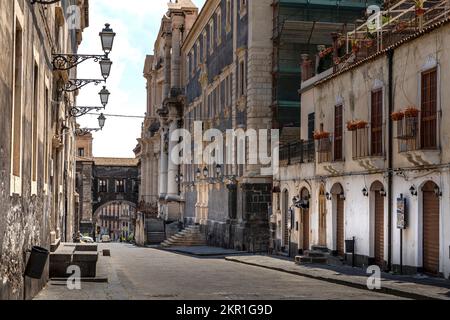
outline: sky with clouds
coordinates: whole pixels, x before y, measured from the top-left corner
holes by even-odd
[[[168,0],[129,0],[125,1],[117,0],[91,0],[90,5],[90,26],[83,32],[83,41],[79,49],[80,54],[102,54],[99,33],[106,23],[110,23],[113,29],[117,34],[110,57],[113,62],[111,75],[107,82],[107,88],[111,92],[110,101],[104,113],[114,115],[144,116],[146,109],[146,97],[145,80],[143,76],[143,68],[146,54],[153,54],[153,46],[160,27],[161,18],[167,10]],[[95,157],[134,157],[133,150],[137,143],[136,139],[140,136],[142,119],[136,118],[122,118],[107,116],[106,125],[102,132],[94,133],[94,141],[93,152]],[[79,92],[77,106],[96,106],[100,105],[99,93],[101,86],[88,85]],[[80,65],[78,69],[78,79],[101,79],[100,66],[90,60]],[[78,119],[81,127],[98,128],[97,115],[87,115]],[[200,8],[206,0],[192,0]]]

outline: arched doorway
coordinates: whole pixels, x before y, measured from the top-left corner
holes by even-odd
[[[440,201],[438,193],[435,191],[439,189],[435,183],[430,181],[425,184],[422,189],[423,197],[422,211],[423,215],[423,272],[435,275],[439,273],[440,255]]]
[[[301,200],[301,208],[300,208],[302,223],[302,244],[303,250],[309,250],[310,248],[310,194],[308,190],[309,189],[303,188],[300,194]]]
[[[344,204],[345,200],[344,189],[340,183],[334,185],[331,191],[333,197],[333,201],[335,208],[334,208],[336,220],[336,225],[335,229],[336,235],[336,250],[339,256],[345,256],[345,219]]]
[[[283,193],[282,207],[283,211],[282,210],[283,218],[282,216],[283,224],[283,236],[282,234],[283,240],[283,246],[287,251],[289,248],[289,219],[289,191],[285,190]]]
[[[319,193],[319,245],[325,247],[327,246],[327,234],[326,236],[327,228],[327,224],[326,217],[327,213],[326,208],[326,202],[327,200],[324,185],[321,185]]]
[[[373,221],[373,241],[374,263],[379,266],[383,268],[385,264],[385,222],[385,206],[384,187],[381,182],[377,181],[378,182],[373,183],[371,187],[373,206]]]

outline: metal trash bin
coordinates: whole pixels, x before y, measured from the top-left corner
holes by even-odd
[[[47,249],[36,246],[34,246],[31,251],[30,257],[28,261],[24,275],[30,278],[35,279],[41,279],[49,256],[49,252]]]

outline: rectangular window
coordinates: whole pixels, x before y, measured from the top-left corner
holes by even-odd
[[[226,31],[227,33],[231,31],[231,21],[232,11],[231,4],[231,0],[227,0],[226,5]]]
[[[343,159],[343,106],[341,105],[337,105],[339,106],[335,106],[335,123],[334,144],[334,160],[337,161],[342,161]]]
[[[239,96],[244,96],[246,92],[246,77],[245,62],[242,60],[239,64]]]
[[[213,20],[212,20],[209,25],[210,30],[209,33],[210,38],[209,41],[209,45],[210,55],[213,52],[215,44],[214,35],[214,24]]]
[[[107,180],[105,179],[99,179],[98,182],[98,192],[101,193],[106,193],[107,191]]]
[[[49,144],[49,140],[50,140],[48,135],[49,129],[49,120],[48,122],[49,116],[49,90],[47,86],[45,88],[45,95],[44,100],[45,98],[44,105],[45,103],[44,118],[43,134],[44,148],[44,179],[45,183],[48,183],[48,176],[49,156],[49,151],[50,149]]]
[[[222,44],[221,43],[222,33],[222,16],[220,10],[217,14],[217,27],[216,29],[217,33],[217,37],[216,35],[218,45]]]
[[[32,148],[31,152],[32,156],[31,173],[32,171],[32,182],[37,182],[37,164],[38,154],[37,150],[38,144],[38,119],[39,115],[38,111],[39,97],[39,69],[37,64],[35,63],[34,67],[33,90],[33,99],[32,116],[31,120],[32,124]]]
[[[197,47],[196,51],[197,49],[196,55],[197,53],[197,67],[200,67],[201,63],[201,56],[200,41],[198,41],[197,43]]]
[[[125,193],[125,180],[123,179],[119,179],[121,180],[116,180],[115,185],[115,192],[118,193]]]
[[[80,157],[84,157],[85,155],[85,149],[83,148],[78,148],[78,156]]]
[[[205,30],[203,33],[203,60],[205,64],[207,59],[207,53],[208,43],[207,34]]]
[[[383,93],[382,89],[372,92],[371,97],[371,156],[382,156],[383,152]]]
[[[22,92],[23,70],[23,38],[22,29],[17,20],[16,24],[15,45],[14,68],[14,95],[12,139],[12,173],[14,177],[21,178],[21,159],[22,125]],[[13,184],[12,188],[15,189]],[[18,190],[13,191],[17,192]]]
[[[422,73],[421,90],[421,126],[420,137],[421,147],[424,149],[433,149],[437,148],[437,69],[435,69]]]
[[[315,113],[310,113],[308,116],[308,141],[312,141],[314,140],[315,122]]]

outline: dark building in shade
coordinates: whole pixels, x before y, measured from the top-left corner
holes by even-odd
[[[126,217],[132,220],[138,201],[139,188],[138,173],[138,160],[133,158],[96,158],[92,156],[92,136],[88,135],[77,138],[77,149],[79,155],[83,154],[84,156],[77,156],[77,171],[76,187],[80,198],[78,212],[79,229],[81,233],[92,235],[98,232],[98,226],[101,232],[95,236],[97,237],[102,234],[110,234],[116,240],[121,234],[121,228],[119,224]],[[107,215],[109,220],[114,220],[115,225],[108,225],[108,232],[104,232],[107,226],[101,219]],[[127,225],[128,230],[134,229]],[[123,209],[118,209],[113,206],[117,206]],[[124,214],[125,211],[130,213]]]

